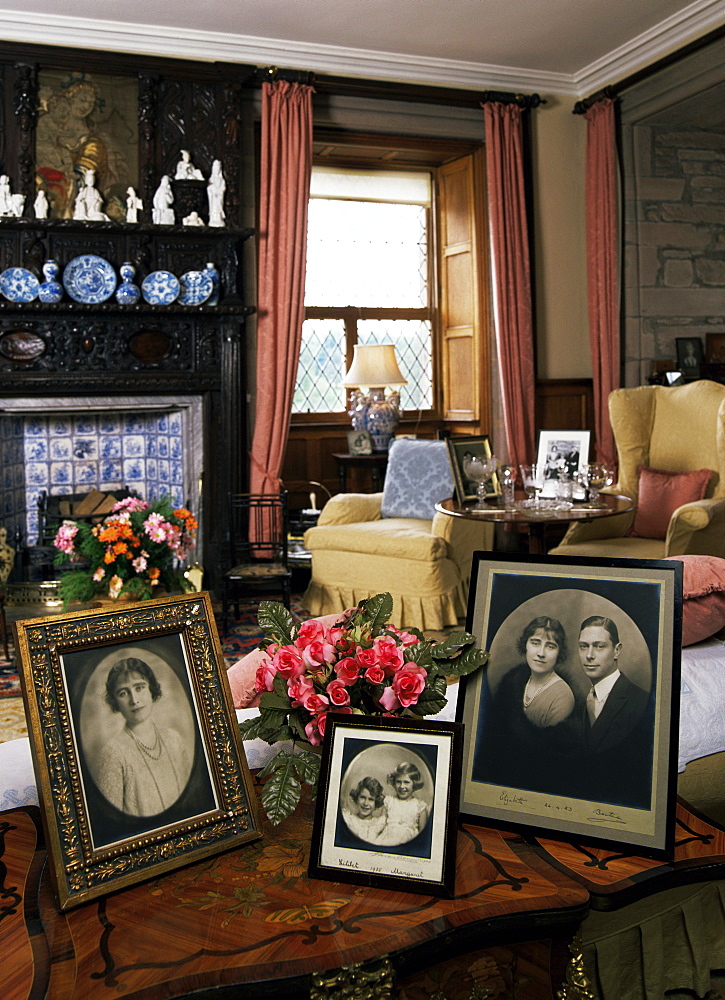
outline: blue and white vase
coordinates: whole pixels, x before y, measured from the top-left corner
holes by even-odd
[[[141,294],[140,287],[133,282],[135,274],[135,267],[129,262],[124,262],[119,269],[119,272],[122,280],[115,293],[117,302],[121,305],[134,305],[139,301]]]
[[[205,272],[211,277],[213,284],[213,290],[211,295],[207,300],[205,304],[209,306],[215,306],[219,304],[220,290],[220,275],[218,270],[212,262],[207,262],[205,266]]]
[[[38,290],[38,297],[41,302],[48,304],[54,304],[60,302],[63,297],[63,286],[58,280],[60,272],[60,267],[57,261],[53,260],[47,260],[43,266],[42,269],[45,280],[40,283]]]

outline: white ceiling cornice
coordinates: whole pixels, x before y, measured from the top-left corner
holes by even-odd
[[[723,24],[722,0],[699,0],[576,74],[542,72],[529,69],[315,44],[209,31],[149,26],[124,22],[6,10],[0,10],[0,32],[6,41],[65,46],[148,55],[250,64],[260,66],[275,65],[337,75],[444,86],[475,90],[494,89],[536,91],[580,98],[611,84]]]
[[[582,97],[591,94],[632,74],[712,30],[722,27],[725,20],[722,0],[701,0],[678,13],[668,18],[649,31],[642,34],[574,75],[572,79],[578,96]]]

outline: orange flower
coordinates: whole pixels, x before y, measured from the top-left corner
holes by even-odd
[[[153,567],[148,570],[148,575],[151,580],[157,579],[160,575],[160,569],[156,567]]]
[[[113,551],[118,555],[128,553],[128,545],[124,542],[120,541],[115,543],[113,547]]]
[[[112,549],[108,548],[106,551],[103,558],[105,563],[109,564],[115,562],[115,555]]]

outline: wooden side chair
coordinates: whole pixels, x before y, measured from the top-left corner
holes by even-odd
[[[288,542],[289,520],[287,492],[276,495],[230,494],[228,499],[229,531],[228,568],[223,575],[223,628],[227,628],[229,604],[233,604],[238,618],[240,600],[255,592],[266,594],[280,594],[286,608],[290,609],[291,591],[291,571],[288,564]]]

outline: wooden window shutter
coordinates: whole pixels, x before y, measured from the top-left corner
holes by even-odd
[[[443,419],[450,422],[474,423],[478,428],[464,427],[464,432],[487,432],[490,426],[490,323],[488,265],[488,242],[486,220],[484,150],[481,150],[441,166],[436,172],[438,219],[440,294],[440,325],[442,408]]]

